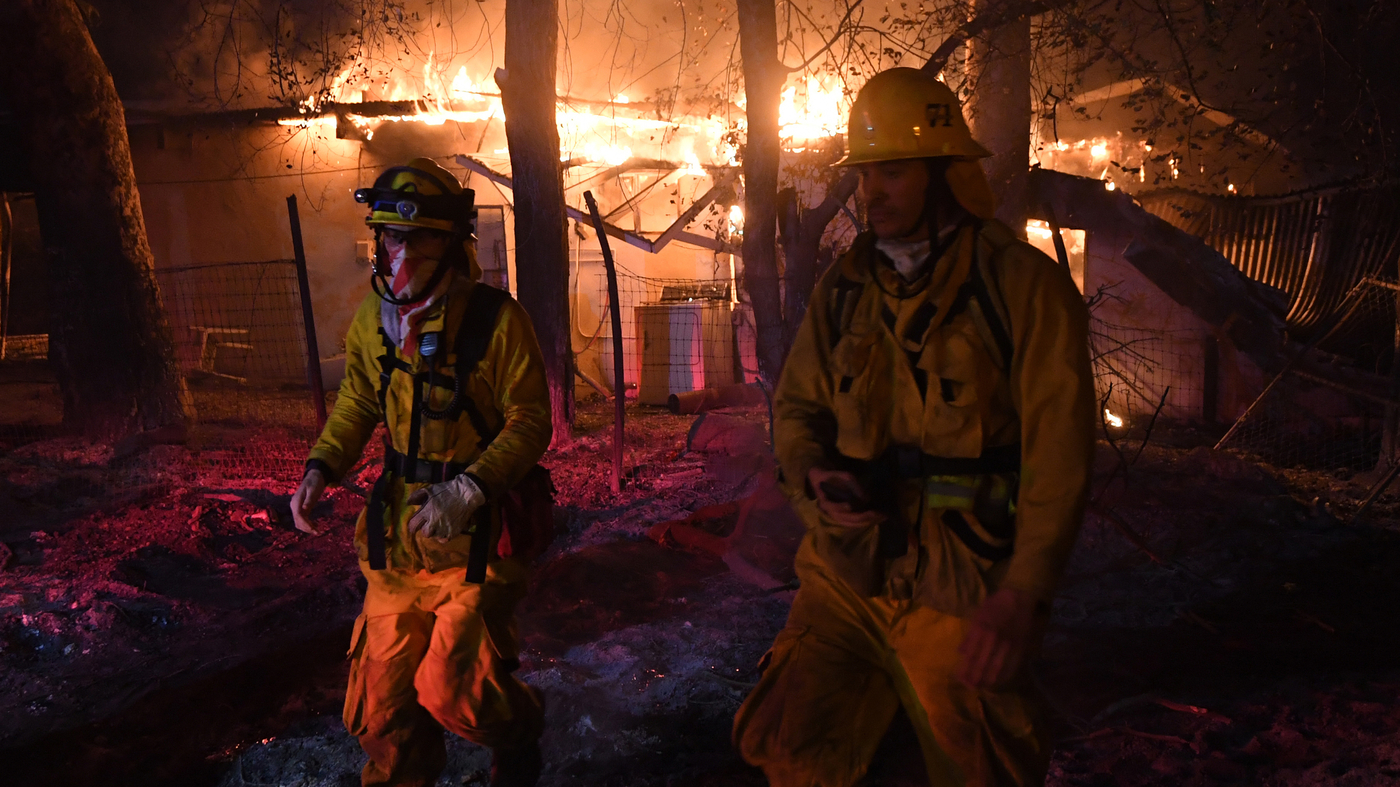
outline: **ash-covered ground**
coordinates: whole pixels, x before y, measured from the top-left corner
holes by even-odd
[[[325,534],[308,538],[289,526],[289,484],[222,485],[200,474],[187,446],[158,446],[128,454],[60,438],[14,447],[0,457],[0,769],[14,784],[354,785],[364,756],[339,723],[348,636],[363,586],[349,544],[360,497],[343,489],[321,506]],[[1400,587],[1395,502],[1388,499],[1363,525],[1346,523],[1371,479],[1275,470],[1204,447],[1208,436],[1162,427],[1138,459],[1102,447],[1092,504],[1037,669],[1060,735],[1049,785],[1312,784],[1375,785],[1400,783]],[[728,744],[729,723],[791,601],[791,557],[800,529],[774,488],[765,410],[717,412],[698,420],[643,408],[628,411],[628,482],[620,496],[608,491],[610,404],[583,406],[575,443],[546,457],[559,489],[559,540],[539,562],[520,617],[526,649],[522,676],[547,694],[546,785],[761,785],[762,776],[740,763]],[[443,785],[485,784],[486,752],[453,738]],[[917,784],[896,727],[876,764],[871,784]]]

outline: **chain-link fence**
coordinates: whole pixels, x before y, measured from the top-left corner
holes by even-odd
[[[1233,450],[1278,467],[1350,472],[1371,470],[1381,459],[1382,451],[1400,452],[1386,436],[1400,430],[1395,359],[1397,336],[1396,309],[1400,288],[1392,282],[1368,279],[1358,283],[1325,323],[1331,325],[1279,373],[1216,446]]]

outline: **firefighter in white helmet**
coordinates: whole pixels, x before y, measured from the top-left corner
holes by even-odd
[[[1025,785],[1042,783],[1050,752],[1047,728],[1027,671],[1085,507],[1093,449],[1094,397],[1087,345],[1087,309],[1069,274],[993,218],[994,200],[977,160],[990,154],[970,136],[955,95],[936,79],[915,69],[897,68],[875,75],[860,91],[850,113],[848,155],[837,165],[858,167],[870,227],[818,283],[775,392],[775,448],[789,493],[809,529],[796,558],[800,585],[786,626],[766,657],[762,678],[736,715],[735,746],[778,787],[845,787],[861,780],[883,735],[901,706],[913,723],[932,784]]]

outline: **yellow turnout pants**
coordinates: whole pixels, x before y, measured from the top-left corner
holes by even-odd
[[[343,718],[347,729],[358,738],[369,759],[362,773],[362,785],[434,785],[446,761],[443,728],[481,746],[512,749],[526,745],[539,738],[544,724],[539,695],[511,674],[518,663],[518,638],[513,611],[525,592],[525,568],[505,559],[492,564],[484,585],[464,582],[465,568],[436,573],[362,569],[368,581],[364,610],[355,623],[350,652],[352,662]]]
[[[916,729],[931,785],[1039,785],[1043,782],[1050,754],[1050,742],[1039,699],[1025,675],[1006,688],[979,691],[962,684],[955,676],[959,661],[958,650],[970,622],[905,601],[862,597],[799,554],[800,585],[787,624],[777,637],[761,680],[737,713],[733,733],[735,745],[746,761],[763,769],[773,787],[849,787],[865,774],[881,740],[901,703]]]

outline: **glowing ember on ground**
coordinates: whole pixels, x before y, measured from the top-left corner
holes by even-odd
[[[1124,424],[1123,418],[1112,413],[1109,409],[1105,408],[1104,413],[1105,422],[1112,428],[1121,428]]]

